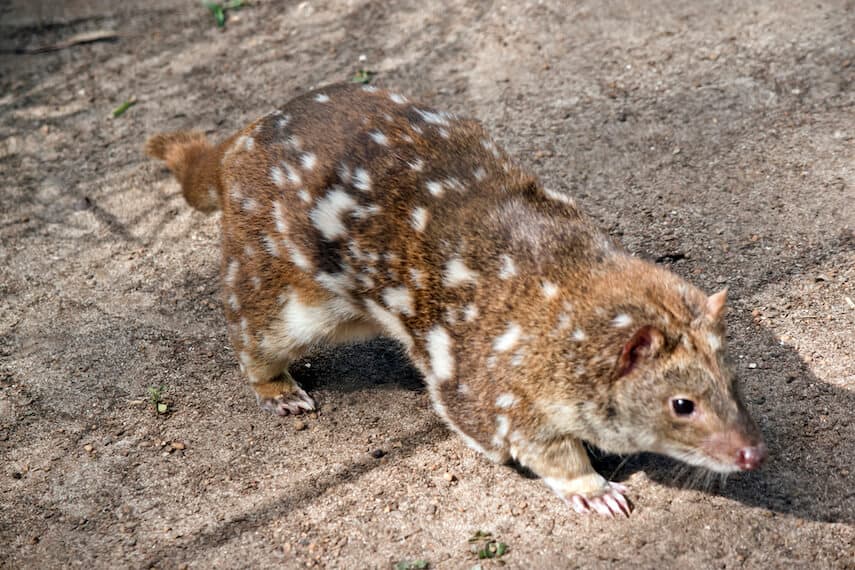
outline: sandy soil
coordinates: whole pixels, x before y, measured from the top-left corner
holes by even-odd
[[[597,2],[332,1],[282,2],[255,0],[220,31],[199,1],[7,0],[0,3],[0,371],[0,564],[4,568],[271,567],[389,568],[402,559],[425,559],[435,568],[472,568],[478,561],[466,541],[475,530],[489,531],[511,548],[503,558],[511,568],[855,568],[855,151],[855,8],[851,2]],[[674,462],[651,456],[600,459],[601,470],[628,485],[637,510],[628,521],[575,516],[541,483],[479,457],[448,432],[432,411],[420,379],[389,342],[379,342],[315,356],[297,365],[295,375],[316,395],[321,411],[299,421],[260,413],[229,348],[217,297],[217,219],[191,211],[164,170],[142,157],[141,142],[154,131],[193,127],[224,135],[309,87],[347,79],[361,65],[378,72],[376,82],[485,122],[504,145],[554,187],[570,191],[601,225],[639,255],[661,262],[710,291],[729,285],[733,304],[728,318],[733,358],[750,407],[768,439],[772,457],[766,469],[703,490]],[[39,54],[14,53],[96,29],[116,29],[120,40]],[[150,386],[163,386],[168,413],[156,414],[147,400]],[[110,111],[131,96],[139,103],[115,120]]]

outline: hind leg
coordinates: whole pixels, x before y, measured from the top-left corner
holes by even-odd
[[[378,336],[379,330],[375,324],[363,318],[350,302],[316,291],[297,294],[292,287],[291,294],[281,299],[279,309],[256,330],[248,322],[245,316],[234,314],[235,320],[229,327],[232,342],[239,356],[242,370],[249,379],[261,408],[279,415],[298,414],[315,409],[315,402],[297,383],[287,370],[289,365],[319,346],[357,342]]]

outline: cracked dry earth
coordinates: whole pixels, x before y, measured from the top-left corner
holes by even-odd
[[[855,568],[855,171],[855,88],[855,11],[851,2],[580,2],[253,1],[217,30],[208,11],[196,1],[8,0],[0,3],[0,173],[0,566],[7,568],[271,567],[390,568],[399,560],[426,560],[435,568],[471,568],[479,562],[466,541],[476,529],[491,533],[510,547],[502,559],[512,568]],[[374,81],[444,109],[481,119],[500,142],[551,186],[571,193],[598,222],[637,255],[660,262],[709,291],[730,287],[729,342],[748,405],[768,440],[771,457],[765,469],[704,488],[677,464],[659,457],[597,458],[600,470],[627,486],[636,510],[627,521],[577,516],[541,483],[478,456],[450,434],[430,409],[424,385],[393,344],[384,341],[318,354],[299,363],[292,372],[321,404],[317,415],[281,419],[259,412],[230,351],[218,301],[218,218],[191,211],[166,172],[141,154],[144,137],[157,131],[195,127],[222,136],[311,87],[346,79],[360,66],[378,72]],[[117,31],[119,39],[38,54],[16,53],[103,28]],[[148,388],[162,386],[167,413],[157,414],[148,401]],[[110,111],[132,96],[138,103],[117,119]]]

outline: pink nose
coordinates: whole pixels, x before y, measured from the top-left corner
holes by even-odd
[[[761,442],[757,446],[745,447],[738,451],[736,463],[741,470],[753,470],[759,468],[767,457],[767,452],[765,444]]]

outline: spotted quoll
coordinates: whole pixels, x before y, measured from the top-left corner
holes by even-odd
[[[630,513],[623,485],[609,482],[592,468],[583,441],[614,453],[658,452],[720,472],[756,469],[767,454],[760,433],[743,405],[725,359],[724,322],[725,290],[709,296],[670,272],[629,255],[594,226],[567,194],[544,186],[494,142],[479,123],[413,102],[403,95],[370,86],[335,85],[304,94],[215,146],[198,133],[157,134],[146,144],[149,155],[164,160],[181,184],[188,203],[202,211],[222,210],[222,278],[225,315],[233,348],[262,408],[281,415],[313,410],[316,402],[291,378],[289,365],[319,345],[357,342],[382,334],[398,341],[424,376],[436,412],[470,446],[498,462],[513,460],[537,474],[578,512]]]

